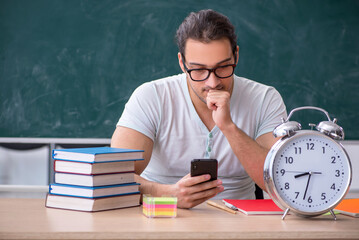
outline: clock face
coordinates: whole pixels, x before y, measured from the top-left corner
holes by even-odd
[[[277,152],[272,156],[271,171],[275,192],[285,203],[285,208],[289,207],[299,214],[315,213],[320,214],[326,212],[337,204],[345,195],[349,187],[351,179],[351,168],[350,161],[346,153],[340,145],[330,138],[318,132],[317,131],[300,131],[293,136],[284,140],[283,144],[279,143]]]

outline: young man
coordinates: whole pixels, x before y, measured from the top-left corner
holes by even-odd
[[[112,138],[110,146],[145,150],[145,160],[136,163],[136,181],[141,183],[141,193],[149,193],[155,196],[169,195],[178,197],[178,208],[191,208],[213,197],[220,199],[227,198],[254,199],[254,181],[264,190],[263,173],[263,164],[268,151],[277,140],[272,135],[273,128],[281,122],[281,117],[286,117],[285,106],[279,93],[273,88],[233,75],[238,59],[238,49],[234,28],[228,18],[212,10],[203,10],[196,13],[191,13],[180,26],[176,35],[179,48],[178,58],[180,67],[184,73],[174,76],[146,83],[136,89],[126,105]],[[197,158],[215,158],[219,161],[218,180],[208,181],[209,175],[191,177],[189,173],[191,160]]]

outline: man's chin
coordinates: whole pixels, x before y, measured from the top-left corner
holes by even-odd
[[[206,96],[205,98],[201,97],[198,98],[204,103],[207,104],[206,100]]]

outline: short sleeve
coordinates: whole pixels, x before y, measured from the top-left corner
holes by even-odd
[[[275,88],[271,87],[266,91],[266,94],[264,96],[263,103],[259,115],[259,124],[256,133],[256,138],[268,132],[272,132],[275,127],[281,123],[281,118],[286,118],[287,114],[285,105],[281,96]]]
[[[140,86],[135,90],[126,104],[123,112],[116,126],[121,126],[125,127],[130,128],[139,132],[154,140],[155,138],[159,123],[160,117],[160,107],[158,96],[155,88],[151,82],[147,82]]]

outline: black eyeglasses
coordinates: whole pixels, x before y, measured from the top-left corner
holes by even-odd
[[[236,66],[236,64],[231,64],[220,66],[213,68],[210,69],[204,68],[188,69],[185,64],[183,61],[183,64],[185,69],[188,73],[190,77],[193,81],[203,81],[207,80],[212,72],[214,73],[216,77],[221,78],[226,78],[230,77],[234,74],[234,70]]]

